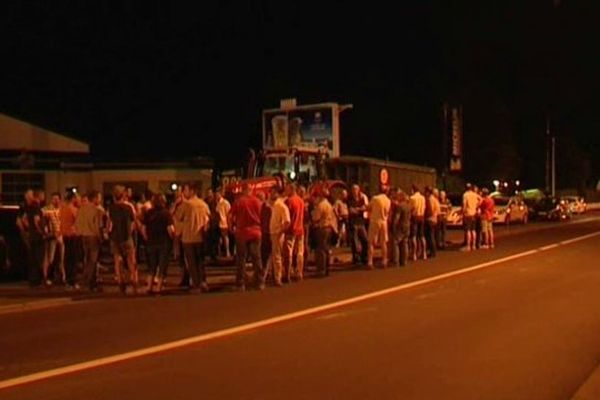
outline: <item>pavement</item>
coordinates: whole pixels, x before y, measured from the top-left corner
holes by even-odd
[[[595,371],[600,361],[600,270],[597,265],[600,221],[588,220],[580,223],[548,225],[533,235],[506,234],[496,249],[464,253],[447,250],[431,261],[410,263],[407,267],[366,271],[339,264],[329,279],[311,279],[279,289],[233,293],[223,290],[204,295],[175,294],[159,298],[106,296],[98,300],[75,302],[69,306],[0,314],[0,345],[0,399],[17,399],[82,397],[92,399],[237,398],[266,399],[344,398],[411,399],[569,399],[576,395],[594,393]]]

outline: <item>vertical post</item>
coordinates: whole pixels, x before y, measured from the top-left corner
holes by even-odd
[[[442,146],[441,163],[440,168],[442,180],[442,186],[444,190],[447,190],[446,177],[449,169],[450,157],[450,152],[448,146],[449,139],[448,120],[448,103],[444,102],[443,106],[442,115]]]
[[[552,136],[551,141],[551,164],[552,162],[551,173],[552,177],[551,182],[552,192],[552,196],[556,196],[556,157],[555,142],[555,138],[556,137]]]
[[[545,147],[546,153],[545,162],[545,187],[547,193],[551,190],[551,150],[550,127],[550,123],[548,115],[546,118],[546,124]]]

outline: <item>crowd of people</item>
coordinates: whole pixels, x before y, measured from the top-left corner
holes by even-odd
[[[357,184],[332,195],[325,186],[317,186],[309,193],[304,187],[291,183],[282,188],[272,188],[268,194],[253,191],[249,184],[242,185],[242,191],[230,203],[220,189],[207,191],[203,197],[192,183],[179,187],[172,202],[168,204],[165,195],[148,193],[135,203],[130,189],[120,186],[114,188],[111,202],[103,208],[101,194],[93,190],[81,196],[70,192],[64,197],[54,192],[47,203],[44,191],[27,190],[25,202],[17,221],[28,255],[28,277],[31,287],[50,286],[58,281],[71,290],[100,291],[99,257],[103,243],[109,243],[114,262],[115,281],[123,293],[137,293],[140,288],[138,264],[142,255],[147,266],[145,292],[161,293],[171,259],[177,260],[182,272],[181,286],[188,287],[192,293],[209,291],[206,268],[206,259],[235,258],[237,269],[235,282],[237,290],[244,291],[249,285],[263,291],[269,282],[278,287],[304,279],[307,256],[313,251],[317,275],[325,277],[330,274],[333,247],[350,246],[353,266],[374,269],[376,259],[382,268],[407,265],[409,261],[436,257],[437,252],[446,248],[446,216],[452,207],[444,191],[428,187],[422,190],[414,184],[410,193],[384,186],[370,200]],[[467,185],[462,204],[465,238],[462,251],[494,247],[493,225],[494,203],[487,190]],[[253,267],[252,282],[245,269],[249,261]]]

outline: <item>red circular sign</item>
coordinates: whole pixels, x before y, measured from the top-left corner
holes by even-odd
[[[386,168],[382,168],[380,171],[380,177],[379,175],[380,180],[380,184],[384,185],[388,185],[389,183],[389,174]]]

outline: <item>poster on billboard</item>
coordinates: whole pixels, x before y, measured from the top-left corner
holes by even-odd
[[[288,109],[263,110],[263,149],[268,150],[288,150],[293,148],[300,149],[320,150],[328,153],[329,157],[339,157],[339,145],[337,113],[337,104],[331,103],[317,105],[305,106]]]

